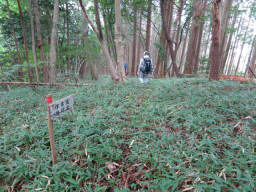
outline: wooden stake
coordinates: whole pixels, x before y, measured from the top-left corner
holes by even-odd
[[[52,97],[51,95],[47,95],[46,100],[48,101],[46,101],[48,105],[47,107],[48,109],[48,127],[50,139],[50,144],[51,148],[52,158],[53,161],[52,162],[54,166],[57,162],[56,157],[56,152],[54,139],[53,124],[50,114],[50,105],[52,102]]]

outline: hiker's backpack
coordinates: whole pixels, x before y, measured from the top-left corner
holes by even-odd
[[[147,74],[148,73],[152,72],[152,67],[151,58],[149,57],[147,58],[142,58],[144,59],[143,64],[141,68],[141,70],[142,72]]]

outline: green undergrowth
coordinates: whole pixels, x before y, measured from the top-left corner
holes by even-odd
[[[254,84],[241,84],[229,81],[210,82],[206,79],[172,79],[152,80],[146,85],[139,84],[138,79],[130,79],[125,83],[116,85],[106,77],[85,87],[48,88],[44,87],[33,88],[14,88],[8,92],[0,91],[0,191],[137,191],[256,191],[256,89],[247,89]],[[74,114],[68,113],[54,121],[55,141],[58,165],[52,166],[45,98],[50,92],[56,100],[71,94],[75,94]]]

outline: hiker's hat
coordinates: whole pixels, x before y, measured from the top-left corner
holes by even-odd
[[[149,57],[150,54],[147,50],[146,52],[145,50],[144,55],[148,55]]]

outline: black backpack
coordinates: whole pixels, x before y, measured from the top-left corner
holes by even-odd
[[[148,58],[144,58],[143,67],[142,65],[141,71],[144,73],[150,73],[152,70],[151,58],[149,56]]]

